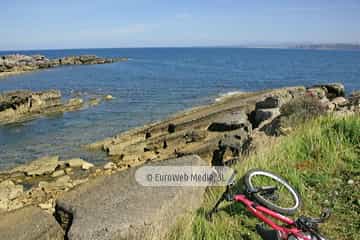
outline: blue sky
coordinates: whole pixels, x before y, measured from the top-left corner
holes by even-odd
[[[129,47],[164,46],[197,46],[236,45],[254,43],[268,43],[323,42],[330,43],[337,42],[360,43],[360,0],[354,0],[262,0],[244,1],[238,0],[100,0],[5,0],[1,0],[0,29],[0,49],[31,49]]]

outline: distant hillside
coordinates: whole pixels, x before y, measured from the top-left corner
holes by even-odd
[[[300,49],[335,49],[354,50],[360,50],[360,44],[351,44],[338,43],[334,44],[304,44],[296,45],[295,48]]]

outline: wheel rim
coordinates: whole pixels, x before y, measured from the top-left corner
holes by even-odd
[[[249,182],[250,188],[255,189],[253,182],[253,177],[258,176],[264,176],[269,178],[273,180],[282,186],[286,188],[286,189],[291,195],[294,202],[294,206],[290,207],[286,207],[280,206],[277,204],[271,201],[260,194],[256,193],[257,197],[258,197],[272,205],[275,205],[276,207],[284,209],[288,211],[293,211],[297,209],[300,205],[300,201],[296,192],[288,183],[279,177],[271,173],[261,171],[257,171],[249,174]]]

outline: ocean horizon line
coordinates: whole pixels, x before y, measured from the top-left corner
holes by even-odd
[[[331,48],[300,48],[296,46],[309,45],[315,45],[312,43],[291,43],[285,44],[287,43],[281,44],[282,43],[274,44],[261,44],[227,45],[204,45],[182,46],[137,46],[115,47],[101,47],[67,48],[43,48],[21,49],[0,49],[0,53],[3,52],[20,52],[43,51],[63,51],[80,50],[84,50],[121,49],[163,49],[167,48],[178,49],[201,48],[232,48],[236,49],[240,48],[249,49],[285,49],[308,50],[344,50],[348,51],[359,50],[357,49],[349,49],[337,48],[339,49]],[[341,44],[352,45],[360,45],[359,43],[332,43],[331,45]],[[328,43],[314,44],[317,45],[326,45],[330,43]]]

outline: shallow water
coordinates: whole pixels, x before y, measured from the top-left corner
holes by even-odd
[[[61,158],[74,157],[82,157],[96,163],[103,161],[104,155],[100,153],[90,153],[81,149],[80,146],[146,123],[163,118],[174,112],[197,105],[211,102],[221,94],[236,91],[249,91],[295,85],[310,85],[315,83],[336,82],[340,81],[344,83],[348,92],[360,88],[360,51],[332,51],[224,48],[147,48],[143,49],[113,49],[26,51],[25,54],[43,54],[51,58],[69,55],[94,54],[104,57],[115,57],[124,56],[129,57],[130,61],[104,65],[70,66],[13,76],[0,80],[0,91],[19,89],[43,90],[52,88],[61,90],[66,99],[79,93],[83,96],[110,94],[116,99],[84,110],[40,119],[24,123],[0,127],[0,169],[8,168],[46,154],[59,154]],[[1,56],[10,52],[0,52]]]

